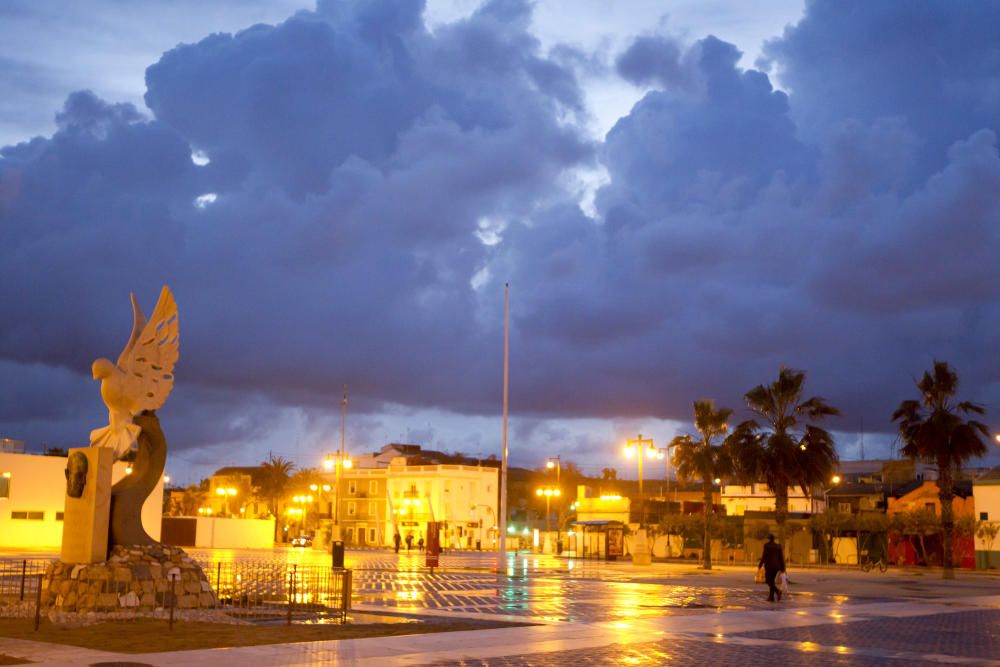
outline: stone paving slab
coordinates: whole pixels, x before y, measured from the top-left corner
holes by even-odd
[[[855,652],[833,653],[769,645],[757,646],[687,639],[669,639],[653,643],[626,645],[614,644],[599,648],[552,652],[484,659],[463,659],[427,663],[435,667],[562,667],[568,665],[629,665],[642,666],[665,665],[689,665],[701,667],[708,665],[737,665],[741,667],[773,667],[777,665],[792,667],[853,667],[859,665],[877,665],[883,667],[940,667],[941,662],[933,660],[914,660],[913,655],[895,657],[889,654],[860,654]]]
[[[787,641],[808,642],[823,645],[900,650],[977,658],[1000,659],[1000,610],[975,610],[902,618],[887,618],[846,623],[739,633],[739,636]]]

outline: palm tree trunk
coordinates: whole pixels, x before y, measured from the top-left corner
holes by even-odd
[[[710,479],[704,477],[703,481],[703,498],[704,502],[703,527],[703,568],[706,570],[712,570],[711,559],[711,550],[710,527],[711,516],[714,509],[712,503],[712,488]]]
[[[775,496],[776,500],[775,511],[775,517],[778,528],[778,542],[784,551],[785,545],[785,527],[788,511],[788,487],[787,483],[779,483],[775,489]]]
[[[953,558],[954,518],[953,510],[954,482],[951,465],[938,465],[938,477],[939,497],[941,504],[941,521],[943,537],[943,579],[954,579]]]

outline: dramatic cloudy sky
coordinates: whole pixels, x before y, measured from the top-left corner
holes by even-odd
[[[862,429],[868,457],[890,454],[892,407],[913,394],[913,379],[936,358],[948,359],[961,373],[963,397],[982,402],[1000,424],[1000,2],[696,2],[524,0],[357,0],[134,3],[11,0],[0,5],[0,431],[31,445],[78,446],[106,416],[88,365],[97,356],[115,357],[130,331],[130,289],[150,311],[161,284],[170,284],[180,305],[182,347],[175,391],[160,415],[171,443],[170,471],[185,482],[227,463],[252,464],[272,450],[311,466],[339,442],[341,385],[349,385],[348,448],[360,452],[398,439],[484,455],[499,453],[504,282],[511,282],[511,453],[515,464],[534,465],[553,452],[595,469],[618,464],[621,438],[640,431],[662,442],[686,427],[692,399],[707,397],[740,409],[742,392],[774,377],[782,364],[809,370],[809,388],[845,411],[835,423],[842,457],[859,456]]]

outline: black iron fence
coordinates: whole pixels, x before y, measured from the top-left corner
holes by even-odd
[[[199,561],[218,598],[220,607],[234,615],[250,617],[262,617],[284,615],[289,618],[301,616],[334,615],[344,622],[351,607],[352,570],[288,563],[282,561],[260,560],[242,561]]]
[[[50,561],[46,559],[0,559],[0,602],[7,603],[26,601],[34,601],[37,595],[39,582],[39,575],[43,574]]]
[[[198,559],[199,563],[218,600],[216,608],[232,616],[254,621],[288,622],[305,617],[326,617],[345,622],[351,608],[352,570],[296,564],[270,560],[227,562]],[[45,570],[51,561],[40,559],[0,559],[0,605],[28,603],[37,619],[42,610],[41,584]],[[126,585],[113,579],[93,579],[87,585],[88,608],[137,615],[149,610],[142,593],[129,592]],[[181,582],[164,582],[148,592],[154,607],[170,614],[172,626],[173,611],[180,596],[175,588]]]

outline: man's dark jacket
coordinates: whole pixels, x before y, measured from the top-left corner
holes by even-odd
[[[785,564],[781,547],[778,543],[768,541],[764,546],[762,555],[758,567],[763,566],[765,570],[776,571],[785,571]]]

